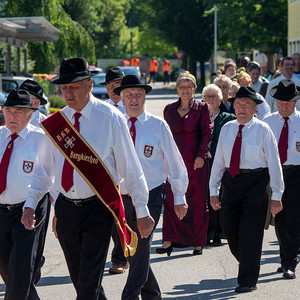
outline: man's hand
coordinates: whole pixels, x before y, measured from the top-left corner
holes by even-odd
[[[182,204],[180,205],[174,205],[174,209],[175,213],[179,219],[180,220],[182,220],[186,214],[187,213],[188,205],[186,204]]]
[[[57,231],[56,232],[56,227],[57,219],[55,215],[52,220],[52,231],[54,234],[56,238],[58,238]]]
[[[219,201],[219,197],[217,196],[211,196],[210,199],[210,203],[212,207],[214,210],[218,210],[221,209],[221,202]]]
[[[273,217],[283,209],[282,202],[280,201],[275,200],[271,200],[270,205],[270,210]]]
[[[198,157],[195,159],[194,166],[194,170],[196,170],[198,168],[202,168],[204,164],[204,160],[202,158]]]
[[[22,215],[21,222],[27,230],[31,230],[35,228],[35,226],[34,226],[36,222],[35,217],[35,211],[31,208],[25,208],[23,213]]]
[[[142,218],[137,218],[137,227],[139,231],[141,238],[146,238],[150,235],[153,230],[155,222],[154,222],[153,218],[150,215]]]

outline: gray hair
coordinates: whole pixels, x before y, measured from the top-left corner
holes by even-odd
[[[220,88],[215,84],[209,84],[203,88],[203,89],[202,93],[203,99],[205,95],[208,90],[212,90],[217,92],[219,99],[222,100],[223,98],[222,92]]]
[[[221,82],[219,81],[225,81],[228,85],[229,88],[231,88],[232,84],[232,80],[228,77],[226,75],[222,75],[218,76],[216,79],[215,77],[214,84],[218,85],[217,84]]]

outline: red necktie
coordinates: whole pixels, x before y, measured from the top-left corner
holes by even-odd
[[[233,179],[239,172],[240,166],[240,156],[242,140],[242,127],[243,129],[244,125],[239,125],[239,130],[236,137],[232,150],[231,158],[230,162],[229,171]]]
[[[288,140],[288,122],[289,117],[282,117],[284,118],[284,122],[279,140],[278,144],[278,148],[280,157],[281,164],[283,164],[286,162],[287,158]]]
[[[113,105],[117,108],[119,106],[116,104]]]
[[[132,138],[134,145],[135,145],[136,132],[135,123],[137,120],[137,118],[136,117],[132,117],[128,120],[131,122],[131,126],[129,132],[130,130],[130,134]]]
[[[74,169],[66,159],[65,159],[62,172],[61,184],[65,191],[68,192],[73,185],[73,173]],[[79,126],[79,118],[81,117],[81,113],[75,113],[74,115],[75,121],[74,125],[75,129],[77,129],[78,133],[80,131]]]
[[[0,193],[1,195],[6,188],[6,182],[7,172],[9,164],[11,154],[13,149],[14,141],[18,136],[17,134],[12,134],[11,137],[11,139],[8,144],[3,155],[0,165]]]

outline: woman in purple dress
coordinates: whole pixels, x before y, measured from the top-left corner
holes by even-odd
[[[183,220],[179,220],[176,216],[174,210],[174,198],[169,184],[166,185],[166,201],[164,206],[163,227],[163,244],[161,248],[157,248],[156,252],[160,254],[166,253],[170,255],[174,247],[185,247],[194,246],[193,254],[196,255],[202,254],[202,250],[206,243],[206,239],[208,226],[209,212],[207,202],[209,171],[208,159],[210,155],[209,150],[212,137],[213,125],[207,104],[192,98],[197,88],[195,76],[186,71],[177,78],[176,87],[180,98],[177,102],[167,105],[164,110],[164,117],[171,129],[173,136],[187,168],[189,180],[189,184],[186,196],[188,206],[188,211]]]

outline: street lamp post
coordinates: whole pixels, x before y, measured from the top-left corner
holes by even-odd
[[[218,71],[217,70],[217,1],[215,0],[214,3],[214,72]]]

